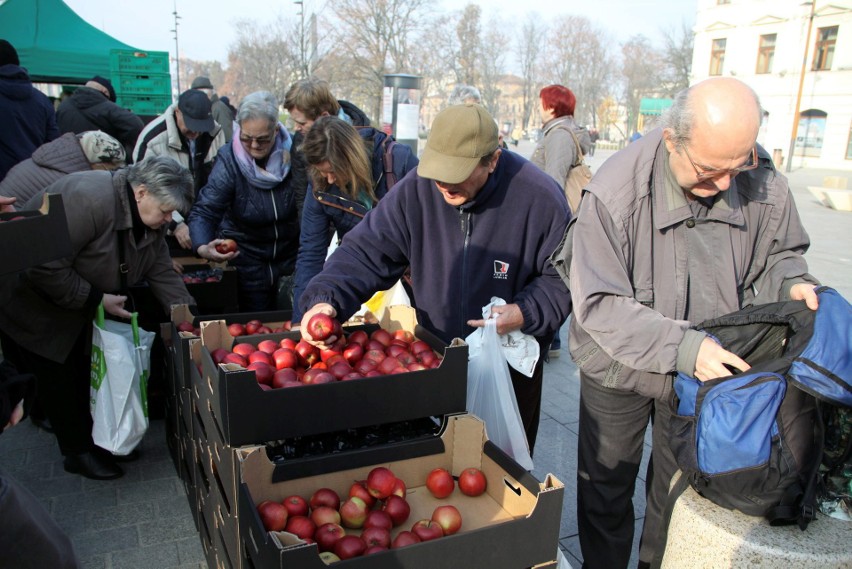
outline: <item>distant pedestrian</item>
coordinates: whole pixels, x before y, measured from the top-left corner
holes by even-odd
[[[205,93],[211,101],[213,119],[220,125],[224,133],[225,142],[230,142],[233,135],[233,122],[237,111],[231,109],[224,98],[220,98],[216,93],[212,84],[208,77],[200,76],[194,79],[190,89],[199,90]]]
[[[591,129],[589,133],[590,140],[590,144],[588,154],[591,158],[594,156],[596,148],[596,144],[599,139],[599,133],[597,129]]]

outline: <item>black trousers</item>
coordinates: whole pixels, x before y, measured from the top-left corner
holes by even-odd
[[[543,381],[543,370],[544,358],[540,357],[534,369],[532,377],[528,377],[509,366],[509,370],[523,425],[531,454],[532,455],[537,436],[541,409],[541,401]]]
[[[643,452],[645,432],[650,418],[653,422],[653,450],[646,475],[646,509],[639,554],[640,563],[651,563],[658,548],[665,548],[665,543],[659,543],[659,526],[668,491],[668,486],[677,466],[667,440],[671,411],[667,402],[630,392],[603,387],[581,372],[581,393],[578,450],[577,492],[579,537],[585,568],[617,569],[628,567],[633,542],[635,518],[632,498]]]
[[[22,372],[31,373],[36,376],[38,398],[45,415],[51,424],[63,455],[84,453],[90,451],[94,446],[91,435],[93,425],[89,405],[90,393],[89,388],[90,384],[91,325],[86,325],[79,334],[67,358],[60,363],[34,353],[20,346],[7,334],[0,332],[0,340],[5,357]]]

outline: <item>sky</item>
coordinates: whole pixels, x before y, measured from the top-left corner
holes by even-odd
[[[300,6],[289,0],[66,0],[66,4],[93,26],[136,48],[148,51],[168,51],[174,56],[175,49],[173,12],[176,6],[179,17],[178,40],[181,57],[197,60],[218,60],[226,64],[228,47],[235,41],[234,22],[243,18],[259,22],[276,19],[277,15],[297,19]],[[529,12],[537,13],[544,23],[556,15],[567,14],[586,16],[595,24],[609,31],[617,43],[641,32],[659,46],[660,29],[679,28],[683,21],[690,26],[694,23],[697,0],[597,0],[569,3],[550,0],[472,0],[482,7],[483,19],[486,23],[493,13],[507,22],[523,22]],[[334,1],[304,0],[306,16],[334,5]],[[436,0],[439,9],[449,11],[461,9],[467,2],[463,0]],[[514,31],[510,26],[505,32],[511,36]]]

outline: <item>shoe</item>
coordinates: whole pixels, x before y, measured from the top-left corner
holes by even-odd
[[[51,433],[55,432],[49,420],[45,417],[41,418],[37,418],[31,415],[30,419],[35,426],[40,429],[46,432]]]
[[[66,456],[64,460],[64,470],[71,473],[79,474],[84,477],[96,480],[108,480],[120,478],[124,475],[123,470],[113,461],[94,451]]]
[[[127,455],[119,455],[113,454],[105,449],[96,446],[95,451],[99,453],[103,457],[109,460],[119,463],[133,462],[139,459],[140,455],[140,451],[136,448]]]

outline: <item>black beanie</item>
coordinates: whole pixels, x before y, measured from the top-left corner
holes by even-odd
[[[107,79],[100,76],[94,76],[91,80],[101,85],[107,89],[109,93],[109,100],[116,103],[116,93],[114,88],[111,82]]]
[[[15,65],[20,65],[19,57],[15,48],[6,40],[0,39],[0,65],[12,64]]]

